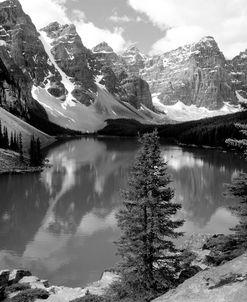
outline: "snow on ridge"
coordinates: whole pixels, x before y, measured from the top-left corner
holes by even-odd
[[[72,93],[72,92],[74,89],[74,85],[71,81],[69,77],[63,72],[56,62],[51,52],[51,47],[52,39],[49,38],[46,33],[42,32],[40,32],[40,36],[39,38],[42,43],[49,58],[52,63],[60,74],[62,78],[62,81],[61,81],[64,85],[68,93],[66,96],[66,100],[60,105],[66,110],[67,106],[73,107],[74,105],[75,107],[75,102],[72,100],[74,99]]]
[[[189,106],[180,101],[173,105],[165,105],[158,99],[159,93],[158,95],[157,93],[152,95],[153,101],[154,106],[160,111],[161,111],[167,114],[167,116],[173,120],[181,122],[186,121],[194,120],[198,120],[204,118],[211,117],[233,113],[235,113],[241,110],[239,105],[235,106],[228,103],[229,102],[224,102],[224,104],[222,108],[218,110],[210,110],[204,107],[198,107],[195,105],[191,105]]]

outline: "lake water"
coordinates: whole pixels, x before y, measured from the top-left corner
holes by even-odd
[[[0,176],[0,269],[25,267],[31,270],[33,274],[49,280],[51,284],[74,286],[83,286],[100,278],[101,274],[105,269],[113,267],[117,260],[113,241],[119,237],[119,232],[116,225],[115,213],[121,203],[119,195],[120,189],[125,187],[129,168],[139,147],[137,141],[125,139],[87,139],[83,138],[62,143],[52,147],[46,152],[52,166],[41,173],[33,174]],[[227,208],[234,201],[225,199],[222,195],[224,188],[223,184],[231,182],[232,178],[241,171],[247,171],[247,164],[237,155],[214,150],[188,149],[175,146],[162,145],[162,155],[168,163],[168,170],[174,180],[172,184],[176,191],[175,199],[182,203],[183,208],[177,215],[187,221],[182,228],[187,234],[198,233],[229,233],[229,227],[236,225],[237,220]]]

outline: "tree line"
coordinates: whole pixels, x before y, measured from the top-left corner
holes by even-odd
[[[19,153],[20,157],[20,160],[23,161],[23,150],[22,135],[21,133],[17,134],[16,132],[11,132],[9,136],[9,132],[6,126],[2,127],[1,120],[0,121],[0,148],[7,149],[14,151]]]
[[[5,149],[11,150],[16,152],[19,153],[19,158],[21,162],[24,162],[22,134],[15,131],[13,132],[12,130],[9,134],[8,128],[6,126],[2,126],[1,119],[0,121],[0,148]],[[36,136],[32,135],[30,141],[29,150],[29,165],[32,166],[38,166],[42,165],[43,161],[43,156],[42,156],[40,139],[34,137]]]

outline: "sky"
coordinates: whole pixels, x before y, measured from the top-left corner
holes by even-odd
[[[91,48],[103,41],[107,42],[116,52],[120,52],[130,45],[135,44],[143,52],[147,54],[160,54],[186,44],[199,41],[204,36],[213,36],[216,40],[220,48],[227,58],[231,58],[243,51],[247,48],[247,0],[135,0],[20,0],[24,10],[30,15],[35,25],[39,29],[54,21],[57,21],[63,24],[68,23],[74,23],[81,38],[83,43],[86,47]]]

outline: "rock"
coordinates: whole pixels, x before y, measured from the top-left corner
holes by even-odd
[[[51,40],[51,52],[58,66],[71,80],[74,84],[74,90],[72,93],[73,97],[78,101],[88,106],[94,98],[92,94],[90,95],[89,91],[95,92],[97,91],[94,79],[96,72],[93,67],[93,58],[92,54],[83,44],[80,37],[76,31],[76,27],[72,24],[68,24],[62,25],[57,22],[54,22],[40,30],[45,33]],[[49,88],[49,92],[55,96],[60,95],[60,91]]]
[[[190,45],[186,45],[177,49],[152,58],[146,61],[144,69],[140,70],[141,75],[149,84],[152,93],[158,94],[161,102],[168,105],[174,105],[178,100],[187,105],[195,105],[198,107],[205,107],[209,109],[218,109],[222,107],[224,101],[233,102],[237,101],[234,91],[231,88],[231,79],[227,68],[226,67],[227,63],[215,40],[211,37],[205,37],[198,42]]]
[[[32,275],[30,271],[26,270],[18,269],[16,269],[12,271],[11,272],[9,276],[9,285],[14,284],[20,281],[23,277],[30,276]]]
[[[48,57],[39,39],[39,35],[29,16],[24,13],[18,0],[8,0],[0,3],[0,39],[4,41],[0,45],[0,106],[12,112],[16,115],[28,119],[33,114],[43,118],[47,118],[46,112],[32,97],[31,90],[34,82],[40,83],[45,79],[46,75],[49,71],[54,72],[54,68],[47,64]]]
[[[178,284],[182,283],[186,280],[192,277],[196,274],[202,270],[199,266],[191,266],[181,271],[181,273],[179,275]]]
[[[145,67],[145,63],[147,59],[147,57],[143,54],[140,51],[135,45],[131,45],[131,46],[127,48],[128,49],[124,51],[121,56],[125,62],[127,71],[132,75],[139,76],[140,74],[140,70],[144,68]]]
[[[154,106],[153,106],[151,94],[150,92],[148,83],[139,77],[131,76],[133,77],[125,77],[120,83],[120,88],[118,94],[119,95],[121,100],[127,102],[137,109],[140,109],[142,104],[151,110],[154,110]]]
[[[141,103],[151,110],[154,110],[152,99],[148,83],[140,77],[138,76],[140,68],[144,68],[144,57],[135,46],[129,48],[119,57],[108,44],[103,42],[95,46],[92,50],[94,55],[97,59],[102,65],[100,68],[103,78],[101,82],[107,89],[110,92],[117,96],[120,101],[123,101],[128,103],[137,109],[141,109]]]
[[[49,287],[49,284],[47,280],[40,280],[38,277],[34,276],[26,276],[21,279],[20,279],[19,283],[22,284],[29,284],[31,288],[41,288],[45,289],[45,288]]]
[[[204,249],[210,250],[210,253],[206,256],[205,261],[210,265],[219,265],[223,263],[233,259],[239,256],[244,253],[244,249],[234,237],[230,235],[228,236],[221,234],[217,235],[215,235],[211,237],[204,243],[203,248]]]
[[[9,270],[4,270],[0,271],[0,287],[3,287],[8,285],[9,278],[10,272]]]
[[[154,302],[214,302],[218,301],[231,302],[235,301],[238,302],[246,302],[247,292],[247,254],[245,254],[220,266],[208,269],[200,272],[180,285],[176,288],[167,292],[166,294],[152,301]]]

